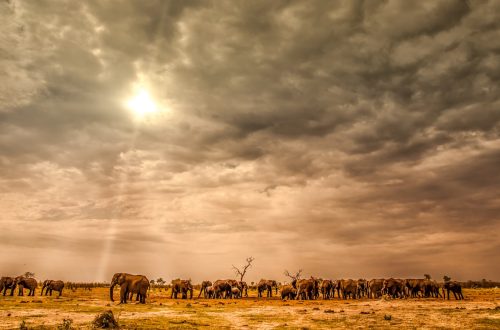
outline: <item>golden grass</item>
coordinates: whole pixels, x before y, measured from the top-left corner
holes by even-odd
[[[375,329],[386,328],[409,329],[500,329],[500,289],[464,289],[465,301],[434,299],[372,300],[365,299],[344,301],[336,298],[332,300],[300,301],[282,301],[276,298],[270,299],[256,299],[256,292],[250,292],[251,297],[240,300],[207,300],[203,299],[183,300],[172,300],[165,291],[152,290],[148,298],[148,304],[142,305],[133,303],[124,305],[109,302],[107,289],[102,288],[89,291],[78,290],[75,292],[65,291],[63,297],[0,297],[0,329],[18,329],[22,320],[31,329],[56,329],[66,319],[71,319],[74,327],[87,329],[97,313],[111,309],[123,329],[241,329],[352,329],[361,328]],[[115,299],[119,295],[115,291]]]

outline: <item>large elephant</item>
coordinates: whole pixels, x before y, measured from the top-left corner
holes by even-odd
[[[350,297],[352,299],[356,299],[358,295],[357,296],[358,290],[358,285],[357,281],[352,279],[349,279],[345,280],[343,279],[339,281],[339,285],[338,287],[340,290],[343,299],[346,299]],[[339,296],[340,298],[340,294],[339,292]]]
[[[241,298],[243,293],[243,291],[242,282],[240,282],[236,280],[227,280],[228,283],[231,287],[231,293],[230,298]]]
[[[424,291],[425,289],[425,279],[407,279],[404,281],[405,285],[408,290],[408,293],[411,298],[423,297],[425,293]]]
[[[378,298],[382,296],[382,290],[384,279],[373,279],[369,281],[368,281],[367,285],[368,291],[368,297],[371,298]]]
[[[262,292],[267,291],[266,297],[272,297],[272,292],[273,286],[276,290],[276,294],[277,294],[278,286],[276,281],[274,280],[268,280],[262,279],[258,282],[257,287],[258,293],[258,297],[262,297]]]
[[[333,286],[334,285],[333,281],[329,280],[323,280],[321,284],[321,292],[324,300],[325,299],[329,299],[335,295],[331,293],[334,293]]]
[[[212,286],[212,282],[210,281],[203,281],[201,285],[200,291],[198,297],[199,299],[202,294],[203,294],[205,299],[207,298],[207,288]]]
[[[1,277],[0,282],[0,292],[3,291],[3,296],[7,295],[6,294],[7,289],[11,289],[10,296],[12,296],[14,295],[15,286],[16,288],[15,278],[9,277]]]
[[[231,298],[232,293],[231,292],[233,280],[218,280],[213,283],[214,294],[214,298]]]
[[[358,279],[357,282],[357,292],[358,298],[361,298],[367,296],[367,280],[363,279]]]
[[[42,296],[45,288],[45,295],[46,295],[50,294],[52,297],[52,291],[60,292],[59,293],[59,298],[62,294],[62,293],[64,286],[64,282],[60,280],[44,280],[42,287],[41,294]]]
[[[15,285],[19,286],[19,291],[18,295],[23,297],[24,293],[24,288],[28,289],[29,291],[28,296],[33,296],[35,295],[35,291],[37,287],[38,283],[36,279],[29,277],[19,276],[15,278]]]
[[[462,293],[462,289],[461,284],[455,281],[445,281],[443,285],[443,299],[445,299],[445,290],[447,294],[447,298],[449,301],[450,297],[449,294],[451,290],[456,300],[460,300],[464,299],[464,297]]]
[[[404,298],[405,296],[405,281],[400,279],[397,279],[392,278],[384,280],[382,289],[382,293],[385,294],[389,295],[393,298]]]
[[[176,279],[171,281],[171,298],[177,299],[177,296],[180,292],[183,300],[187,298],[187,294],[189,293],[189,299],[192,299],[193,295],[193,287],[191,283],[191,280],[186,280]]]
[[[284,285],[281,289],[281,296],[282,300],[288,299],[289,300],[294,300],[296,296],[296,290],[293,286],[288,284],[289,285]]]
[[[113,290],[116,285],[120,285],[120,304],[123,303],[123,304],[127,303],[127,300],[129,293],[137,293],[140,303],[144,304],[146,298],[147,292],[150,286],[150,283],[146,276],[140,275],[135,275],[124,273],[115,273],[112,279],[110,287],[110,299],[113,303]]]
[[[308,299],[312,300],[316,298],[319,291],[319,280],[312,277],[310,279],[306,279],[296,280],[292,281],[292,285],[297,291],[296,295],[296,299]]]
[[[433,297],[435,298],[442,297],[442,296],[440,292],[440,285],[434,280],[425,280],[424,285],[424,293],[426,297]]]

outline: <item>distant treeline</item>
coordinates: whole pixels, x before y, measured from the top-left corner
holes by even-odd
[[[500,287],[500,282],[483,279],[484,280],[479,281],[475,281],[469,280],[465,282],[460,282],[463,288],[491,288]]]

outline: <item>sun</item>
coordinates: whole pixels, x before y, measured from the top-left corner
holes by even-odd
[[[126,102],[126,105],[137,117],[142,118],[149,114],[155,113],[157,111],[157,107],[155,103],[149,94],[147,90],[143,89],[140,89],[135,96],[134,96]]]

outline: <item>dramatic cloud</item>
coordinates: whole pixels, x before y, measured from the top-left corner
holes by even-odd
[[[500,5],[498,1],[110,1],[7,1],[0,3],[3,32],[0,37],[0,170],[1,268],[6,275],[32,270],[40,276],[80,280],[106,280],[116,271],[138,272],[154,278],[189,277],[198,280],[232,277],[231,264],[240,264],[250,254],[256,258],[249,280],[267,277],[283,279],[283,270],[303,268],[307,276],[351,277],[449,275],[457,279],[497,278],[500,273]],[[140,88],[147,91],[160,111],[138,117],[125,104]]]

